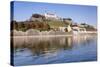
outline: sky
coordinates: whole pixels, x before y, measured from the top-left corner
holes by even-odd
[[[31,15],[35,13],[44,14],[45,12],[54,13],[58,16],[64,18],[72,18],[73,22],[78,23],[86,23],[92,25],[96,27],[97,25],[97,7],[95,6],[83,5],[79,5],[65,4],[60,4],[48,3],[34,2],[27,2],[19,1],[15,1],[14,0],[13,5],[12,4],[10,5],[13,6],[13,20],[19,21],[23,21],[28,20],[31,16]]]

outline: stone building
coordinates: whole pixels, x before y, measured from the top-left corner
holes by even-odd
[[[33,14],[30,19],[30,21],[37,21],[41,22],[46,18],[42,15],[38,14]]]
[[[50,13],[45,13],[44,15],[46,19],[53,20],[58,20],[59,18],[56,14]]]

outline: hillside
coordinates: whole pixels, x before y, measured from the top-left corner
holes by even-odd
[[[51,21],[47,22],[50,27],[53,28],[64,27],[68,26],[63,22],[61,21]]]
[[[57,18],[59,19],[54,18],[50,18],[46,19],[46,17],[42,15],[38,14],[32,14],[32,15],[29,20],[25,21],[20,21],[20,22],[12,20],[11,23],[11,30],[25,31],[30,30],[28,29],[33,29],[41,31],[46,31],[53,30],[57,29],[56,30],[60,28],[58,27],[67,27],[69,24],[72,29],[73,25],[75,25],[72,19],[70,18]],[[81,27],[85,28],[87,31],[92,31],[97,30],[92,26],[84,23],[82,24],[76,24],[76,26],[80,28]]]

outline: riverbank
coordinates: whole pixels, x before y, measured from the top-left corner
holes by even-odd
[[[15,30],[11,31],[11,36],[24,36],[28,37],[26,36],[30,37],[28,36],[33,37],[31,36],[38,37],[46,37],[44,36],[48,37],[61,36],[69,36],[78,35],[82,35],[85,34],[83,35],[88,34],[97,34],[97,31],[93,31],[81,32],[77,32],[77,35],[75,32],[75,34],[72,32],[68,32],[54,31],[50,30],[52,31],[43,31],[41,32],[37,30],[29,29],[31,30],[24,31],[26,32],[20,31]]]

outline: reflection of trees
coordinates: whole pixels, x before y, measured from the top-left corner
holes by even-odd
[[[49,53],[53,53],[59,51],[57,50],[62,50],[69,49],[73,46],[71,46],[72,41],[71,43],[72,40],[71,39],[73,38],[69,37],[44,37],[40,38],[42,37],[37,38],[27,37],[29,38],[25,37],[23,38],[15,38],[14,41],[14,47],[16,50],[22,48],[27,48],[32,51],[33,54],[37,55]]]
[[[31,51],[33,55],[38,55],[52,53],[56,53],[60,50],[65,50],[70,49],[75,46],[78,45],[83,45],[83,46],[88,44],[92,41],[94,41],[92,39],[96,37],[92,35],[93,36],[89,35],[83,35],[85,36],[81,36],[67,37],[24,37],[14,38],[14,48],[15,50],[20,49],[27,48]]]
[[[63,46],[64,49],[68,49],[72,48],[72,38],[70,36],[69,38],[65,38],[65,43],[68,44]],[[65,47],[69,47],[70,48],[65,48]]]

